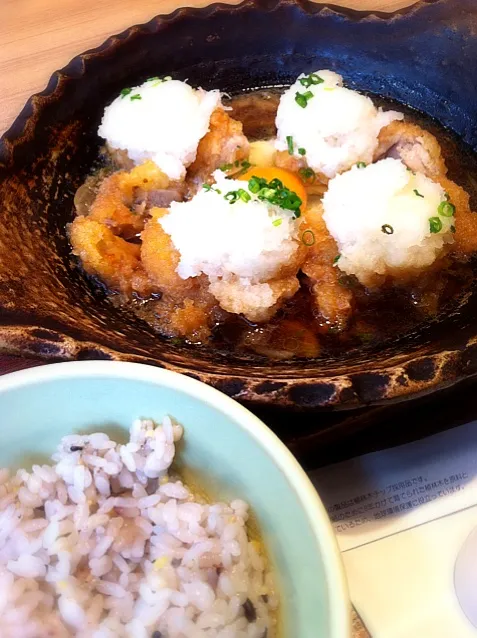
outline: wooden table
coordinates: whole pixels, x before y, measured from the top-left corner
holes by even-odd
[[[52,72],[66,65],[72,57],[103,42],[107,37],[137,23],[145,22],[158,14],[170,12],[182,4],[176,0],[0,0],[0,136],[9,127],[29,96],[45,87]],[[332,4],[366,10],[393,11],[413,4],[412,0],[333,0]],[[41,362],[0,355],[0,374],[38,364]],[[367,638],[368,634],[355,614],[353,621],[354,638]],[[208,0],[191,0],[187,4],[200,7],[209,4]],[[223,0],[235,5],[238,0]]]
[[[45,87],[52,72],[66,65],[72,57],[102,43],[108,36],[117,33],[134,24],[145,22],[158,14],[169,12],[182,4],[179,0],[0,0],[0,136],[9,127],[29,96]],[[364,10],[392,11],[413,4],[412,0],[332,0],[331,4],[346,6]],[[209,4],[209,0],[190,0],[184,4],[202,6]],[[238,0],[223,0],[235,5]]]

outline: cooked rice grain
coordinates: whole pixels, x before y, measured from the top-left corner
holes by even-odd
[[[116,444],[104,433],[65,436],[53,457],[54,465],[34,465],[31,472],[20,470],[12,477],[7,469],[0,469],[0,625],[2,638],[60,638],[74,636],[82,638],[271,638],[276,635],[276,611],[278,603],[271,574],[256,542],[247,536],[248,505],[240,500],[208,504],[196,498],[180,479],[167,475],[183,428],[166,417],[160,427],[150,420],[137,420],[132,424],[129,442],[125,445]]]

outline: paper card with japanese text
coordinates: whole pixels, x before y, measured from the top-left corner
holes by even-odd
[[[352,601],[373,638],[477,638],[477,421],[417,442],[370,454],[318,470],[310,474],[331,517],[343,555]]]
[[[460,510],[477,503],[477,423],[471,423],[413,443],[360,457],[311,472],[310,477],[317,487],[334,526],[341,550],[345,551]]]

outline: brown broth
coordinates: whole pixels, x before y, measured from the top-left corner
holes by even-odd
[[[351,350],[370,345],[374,346],[417,332],[424,326],[457,309],[464,304],[473,281],[473,271],[470,261],[461,263],[450,259],[438,269],[425,273],[413,286],[403,287],[390,286],[373,293],[363,288],[354,277],[343,276],[343,285],[353,289],[355,306],[353,318],[347,332],[333,333],[313,311],[304,276],[300,292],[267,324],[255,325],[236,315],[219,314],[209,343],[200,345],[225,354],[254,359],[272,358],[284,360],[296,357],[303,358],[320,356],[338,358]],[[376,104],[404,112],[408,121],[416,123],[435,135],[440,142],[449,171],[449,178],[459,184],[471,195],[471,209],[477,210],[477,183],[472,175],[477,175],[477,161],[475,156],[450,132],[427,117],[400,104],[393,103],[372,96]],[[271,138],[276,134],[275,117],[281,91],[277,89],[266,89],[244,94],[231,98],[232,116],[243,123],[245,135],[252,141]],[[135,299],[132,303],[133,311],[150,325],[161,334],[160,304],[156,298],[148,300]],[[319,353],[313,345],[313,340],[319,343]]]

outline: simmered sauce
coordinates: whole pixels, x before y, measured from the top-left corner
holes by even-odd
[[[370,292],[363,288],[355,278],[342,275],[342,285],[353,289],[355,303],[353,319],[346,332],[336,333],[314,312],[307,289],[306,278],[302,277],[302,289],[268,324],[254,325],[237,315],[217,314],[217,323],[209,343],[200,345],[220,352],[248,358],[285,360],[293,358],[339,357],[353,349],[386,342],[417,331],[425,325],[460,307],[465,301],[473,281],[473,270],[470,261],[460,263],[450,259],[436,268],[424,274],[412,286],[383,288],[376,292]],[[408,121],[415,122],[435,135],[440,142],[449,171],[449,177],[461,185],[471,196],[471,208],[477,209],[477,184],[472,176],[477,173],[477,160],[452,134],[431,120],[405,107],[374,98],[377,103],[388,108],[395,108],[404,112]],[[279,90],[262,90],[232,98],[229,105],[233,107],[232,116],[244,124],[244,132],[251,141],[271,138],[276,134],[274,122],[280,94]],[[132,306],[135,312],[160,332],[161,321],[157,314],[160,309],[157,299],[132,301]]]

